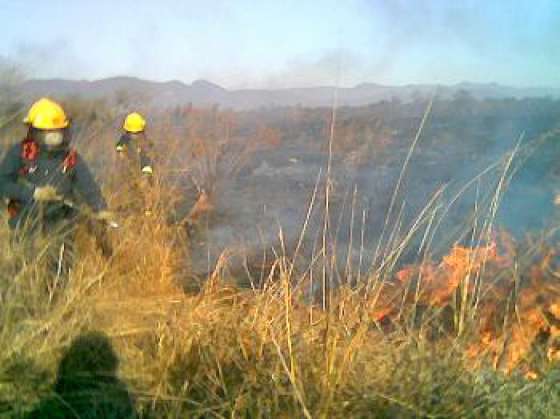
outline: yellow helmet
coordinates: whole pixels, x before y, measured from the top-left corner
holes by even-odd
[[[41,98],[31,106],[26,117],[24,118],[23,122],[30,125],[34,128],[42,130],[61,129],[65,128],[70,124],[62,107],[57,103],[47,98]]]
[[[128,132],[132,133],[136,133],[144,131],[146,125],[146,121],[141,114],[134,112],[126,116],[123,126],[123,129]]]

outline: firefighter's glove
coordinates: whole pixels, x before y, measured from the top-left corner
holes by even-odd
[[[95,218],[100,221],[110,221],[114,220],[114,213],[110,211],[106,210],[101,210],[103,211],[100,211],[95,214]]]
[[[148,176],[148,177],[153,175],[153,168],[151,166],[147,165],[142,168],[142,173],[144,176]]]
[[[113,212],[105,210],[104,210],[97,212],[95,215],[95,219],[104,223],[114,228],[118,228],[119,225],[115,219],[115,216]]]
[[[56,188],[50,185],[40,186],[35,188],[33,195],[33,199],[40,202],[61,201],[62,198],[57,191]]]

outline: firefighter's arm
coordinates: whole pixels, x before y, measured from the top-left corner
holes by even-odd
[[[117,142],[115,146],[115,150],[119,153],[122,153],[126,151],[126,141],[124,135],[122,135]]]
[[[144,138],[140,146],[140,159],[142,174],[150,176],[153,174],[153,162],[152,158],[153,154],[153,145],[149,139]]]
[[[107,206],[106,202],[101,192],[101,190],[89,168],[83,159],[78,155],[73,175],[74,192],[93,212],[98,212],[106,210]]]
[[[21,149],[19,145],[17,145],[10,149],[0,164],[0,196],[4,198],[25,202],[29,202],[33,199],[34,187],[26,183],[18,182],[19,171],[23,165],[21,160],[20,153]]]

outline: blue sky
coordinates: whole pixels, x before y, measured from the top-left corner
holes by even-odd
[[[93,79],[119,75],[129,75],[155,80],[177,79],[188,82],[202,77],[230,88],[249,87],[282,87],[336,84],[348,86],[363,82],[390,84],[424,83],[495,82],[519,86],[560,86],[560,0],[456,0],[389,0],[261,1],[239,0],[178,1],[166,0],[152,1],[0,0],[0,56],[2,60],[19,64],[30,77],[52,77]]]

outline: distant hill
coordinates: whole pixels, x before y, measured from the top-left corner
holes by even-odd
[[[191,103],[196,106],[207,106],[218,105],[222,107],[244,110],[266,107],[297,106],[316,107],[332,106],[335,88],[331,86],[322,87],[294,88],[272,90],[258,89],[229,90],[205,80],[199,80],[189,84],[178,81],[156,82],[130,77],[116,77],[92,81],[55,79],[28,80],[20,86],[25,98],[47,95],[58,97],[79,96],[86,98],[106,98],[117,101],[137,102],[157,107],[169,107]],[[463,91],[478,99],[493,98],[560,97],[560,89],[548,88],[515,88],[492,83],[487,84],[463,83],[452,85],[422,85],[386,86],[370,83],[365,83],[349,88],[338,88],[337,94],[339,106],[361,106],[382,101],[397,100],[403,102],[428,97],[434,92],[441,98],[451,98]]]

